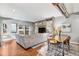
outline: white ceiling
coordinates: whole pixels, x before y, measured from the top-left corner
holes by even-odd
[[[45,18],[49,18],[53,16],[55,17],[62,16],[62,15],[52,4],[44,3],[0,3],[0,16],[5,17],[7,17],[20,20],[27,21],[36,22],[34,21],[44,20]]]
[[[70,13],[74,13],[79,12],[79,3],[65,3],[65,5],[67,9],[68,12]]]
[[[5,17],[12,18],[18,20],[29,21],[33,22],[41,20],[44,20],[45,18],[49,18],[53,16],[56,17],[62,16],[63,15],[59,12],[60,11],[56,9],[53,5],[49,3],[50,4],[46,3],[0,3],[0,16]],[[77,3],[65,3],[65,5],[67,9],[68,12],[70,13],[79,12],[79,4]]]

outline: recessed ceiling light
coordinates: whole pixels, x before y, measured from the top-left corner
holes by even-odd
[[[15,9],[13,9],[12,12],[15,12]]]

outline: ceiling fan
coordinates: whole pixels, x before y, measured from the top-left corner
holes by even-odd
[[[70,16],[70,15],[66,9],[65,5],[62,3],[52,3],[63,15],[67,18],[71,17]]]

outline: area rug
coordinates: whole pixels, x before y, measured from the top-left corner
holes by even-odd
[[[51,45],[49,50],[48,51],[48,46],[46,44],[45,46],[38,50],[38,56],[63,56],[62,53],[62,49],[60,48],[57,50],[52,48],[56,48],[55,47]],[[74,51],[75,47],[74,49],[71,43],[70,48],[69,52],[65,47],[64,52],[64,56],[79,56],[79,52],[75,50]]]

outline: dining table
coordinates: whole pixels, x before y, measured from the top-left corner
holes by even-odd
[[[60,35],[62,36],[55,35],[57,36],[52,37],[54,36],[50,37],[48,37],[48,50],[49,48],[50,42],[52,44],[57,43],[61,43],[62,49],[62,55],[63,57],[65,53],[64,52],[65,45],[67,45],[68,51],[70,50],[70,36],[66,35]]]

